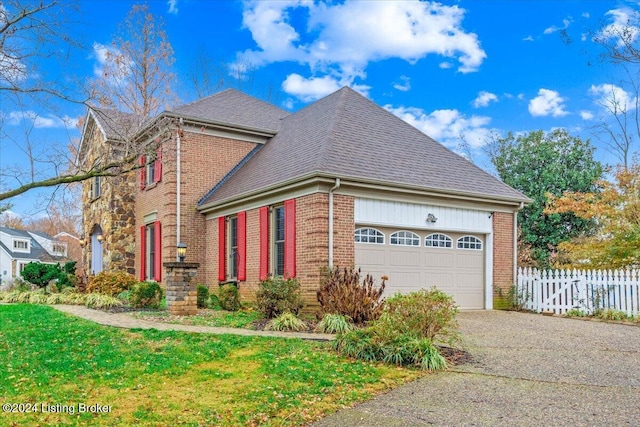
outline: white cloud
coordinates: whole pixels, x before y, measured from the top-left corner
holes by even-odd
[[[521,40],[526,41],[534,41],[534,40],[533,36],[529,35]]]
[[[384,108],[439,142],[451,147],[457,147],[463,138],[472,148],[477,148],[486,144],[490,135],[494,130],[487,127],[491,120],[488,116],[475,116],[467,117],[459,111],[455,109],[451,109],[435,110],[427,115],[422,109],[410,107],[393,107],[387,104]]]
[[[393,84],[393,87],[398,90],[401,91],[405,92],[410,90],[411,86],[410,82],[410,78],[407,76],[404,75],[400,76],[400,80],[402,80],[402,84],[397,82]]]
[[[312,102],[338,90],[344,86],[348,86],[367,97],[370,87],[365,85],[359,85],[349,81],[339,80],[337,78],[330,76],[306,78],[296,73],[293,73],[288,75],[282,85],[283,90],[287,93],[295,96],[305,102]]]
[[[444,69],[449,69],[453,67],[453,65],[449,62],[448,62],[444,61],[446,62],[442,62],[439,64],[439,68]]]
[[[60,117],[49,114],[48,116],[44,117],[31,110],[24,111],[13,111],[6,115],[4,117],[8,125],[16,126],[25,121],[31,122],[35,128],[72,128],[77,126],[78,120],[67,116]]]
[[[567,115],[569,113],[564,110],[564,104],[565,99],[561,97],[557,91],[541,88],[538,93],[538,96],[530,100],[528,108],[529,111],[532,116],[548,116],[559,117]]]
[[[477,71],[486,56],[476,34],[465,31],[461,25],[466,11],[456,6],[447,6],[434,2],[380,2],[347,1],[339,4],[298,0],[276,1],[248,1],[244,2],[243,24],[251,33],[257,49],[240,52],[237,56],[237,62],[260,66],[274,62],[292,61],[309,67],[312,75],[328,74],[339,80],[352,81],[366,77],[366,68],[370,62],[398,58],[413,63],[429,55],[436,55],[458,62],[458,71],[465,73]],[[301,9],[309,19],[294,22],[290,16],[295,10],[297,18]]]
[[[589,94],[596,97],[595,102],[610,112],[625,112],[634,109],[637,100],[628,92],[622,88],[613,84],[602,84],[600,85],[592,85],[589,90]]]
[[[580,15],[584,18],[589,19],[590,17],[590,13],[588,12],[584,12]]]
[[[580,113],[580,115],[583,120],[591,120],[594,118],[594,114],[590,111],[586,110],[581,110]]]
[[[496,102],[498,101],[498,97],[494,94],[486,91],[481,91],[480,93],[479,91],[477,98],[472,101],[472,104],[475,108],[484,107],[488,106],[491,101]]]
[[[295,73],[288,75],[282,85],[283,90],[287,93],[293,95],[306,102],[314,101],[325,96],[330,93],[334,92],[340,88],[338,81],[334,78],[329,76],[321,77],[312,77],[308,79],[298,74]]]
[[[168,9],[168,13],[172,14],[177,15],[177,14],[179,10],[177,6],[178,0],[169,0],[167,1]]]
[[[621,7],[621,8],[609,10],[605,15],[609,17],[613,22],[606,26],[598,33],[596,37],[604,40],[617,39],[617,44],[620,48],[625,45],[625,43],[633,44],[638,38],[640,34],[640,20],[637,12],[630,8],[626,7]]]
[[[543,33],[546,34],[551,34],[558,31],[562,30],[567,29],[572,22],[572,18],[571,17],[563,19],[563,25],[564,26],[560,27],[553,25],[545,29]]]

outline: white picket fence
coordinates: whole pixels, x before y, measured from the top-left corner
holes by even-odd
[[[540,270],[528,268],[518,268],[517,285],[518,297],[525,309],[538,312],[546,311],[562,314],[574,308],[580,309],[590,314],[599,309],[611,309],[623,311],[632,316],[640,315],[640,270],[588,270],[584,271],[574,270]]]

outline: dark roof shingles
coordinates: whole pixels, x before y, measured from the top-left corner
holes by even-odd
[[[461,193],[483,197],[527,201],[525,196],[453,152],[386,110],[349,88],[344,88],[283,119],[280,130],[265,146],[231,177],[199,202],[203,206],[247,194],[300,177],[315,174],[324,174],[339,177],[408,185],[428,190]]]

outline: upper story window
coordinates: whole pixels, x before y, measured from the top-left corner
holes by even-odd
[[[385,235],[377,229],[371,228],[360,228],[355,230],[355,242],[364,243],[380,244],[384,244]]]
[[[94,178],[90,180],[90,198],[91,200],[96,199],[101,196],[101,186],[102,180],[100,176],[95,176]]]
[[[284,206],[279,206],[273,208],[273,231],[274,229],[273,250],[274,274],[277,275],[284,275],[285,271],[285,210]]]
[[[482,250],[482,241],[474,236],[463,236],[457,240],[457,248],[459,249]]]
[[[13,240],[13,250],[16,252],[29,252],[30,250],[30,245],[29,240],[21,240],[15,239],[17,240]]]
[[[65,256],[66,254],[66,246],[63,244],[58,243],[54,243],[52,249],[54,254],[57,255]]]
[[[390,235],[390,245],[411,246],[420,246],[420,237],[416,234],[412,232],[408,231],[397,231]]]
[[[143,189],[151,185],[161,181],[162,175],[162,151],[160,146],[155,153],[141,156],[140,159],[140,188]]]
[[[444,234],[435,233],[428,235],[425,239],[425,247],[452,248],[452,239],[448,236]]]

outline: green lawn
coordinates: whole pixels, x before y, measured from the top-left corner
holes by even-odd
[[[338,356],[327,349],[327,345],[296,340],[154,331],[130,331],[100,326],[59,312],[49,307],[32,305],[1,305],[0,312],[0,399],[4,403],[36,403],[38,409],[55,409],[57,404],[70,406],[76,413],[1,413],[0,425],[193,425],[301,425],[424,374],[420,371],[349,360]],[[101,414],[77,413],[80,405],[110,405],[110,412]]]
[[[223,327],[246,328],[250,326],[252,322],[263,317],[259,311],[243,310],[232,312],[221,310],[198,310],[198,315],[188,316],[182,316],[172,315],[166,310],[159,310],[157,311],[149,311],[133,312],[129,314],[135,318],[146,319],[170,323],[202,326]]]

